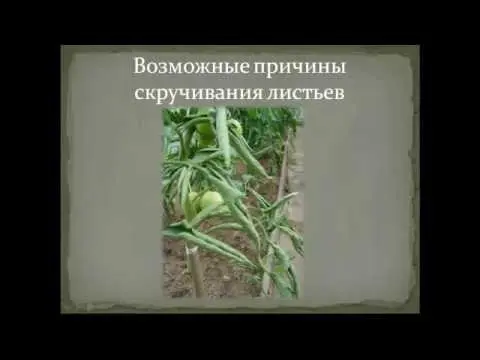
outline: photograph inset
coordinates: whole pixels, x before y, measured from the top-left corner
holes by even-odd
[[[163,147],[162,194],[164,213],[163,221],[164,295],[173,298],[193,297],[200,298],[251,298],[270,297],[298,299],[303,276],[303,155],[298,148],[298,129],[303,126],[302,109],[282,107],[274,108],[194,107],[188,108],[172,108],[163,110]]]

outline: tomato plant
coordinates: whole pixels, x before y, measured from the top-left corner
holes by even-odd
[[[298,114],[287,108],[273,109],[243,109],[219,107],[215,108],[179,108],[164,110],[164,148],[162,193],[165,211],[167,215],[174,211],[177,204],[183,212],[183,218],[164,227],[163,235],[175,240],[184,241],[187,248],[188,261],[197,296],[204,296],[201,281],[201,265],[198,258],[198,249],[219,254],[254,274],[258,280],[267,275],[280,296],[287,297],[298,297],[297,277],[289,255],[279,245],[272,241],[274,231],[282,232],[289,237],[297,253],[303,257],[303,238],[290,224],[283,210],[296,193],[281,196],[275,201],[269,201],[256,190],[255,184],[271,179],[277,174],[269,174],[258,159],[269,156],[274,159],[274,164],[279,164],[277,157],[281,157],[288,131],[295,133]],[[255,259],[248,258],[242,251],[214,237],[212,233],[219,229],[233,229],[246,233],[255,250]],[[248,170],[241,181],[235,179],[235,166],[238,162],[244,164]],[[221,218],[221,223],[202,230],[201,225],[211,218]],[[268,254],[273,255],[275,267],[269,268],[267,259]],[[257,201],[255,205],[247,204],[245,200],[249,194]]]

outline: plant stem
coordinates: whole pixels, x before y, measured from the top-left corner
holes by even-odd
[[[187,243],[185,245],[188,267],[192,277],[194,292],[196,298],[201,298],[205,296],[205,291],[203,281],[203,270],[198,251],[198,247]],[[191,207],[192,205],[189,200],[185,211],[186,221],[191,222],[195,215]]]
[[[283,159],[279,184],[277,195],[277,201],[283,197],[287,174],[288,145],[290,136],[290,132],[288,132],[286,138],[284,142],[284,152]],[[262,297],[266,297],[270,292],[271,282],[270,278],[266,272],[263,276],[262,287]],[[270,271],[272,271],[273,265],[273,248],[267,244],[268,253],[267,254],[267,263],[266,268]],[[271,241],[276,244],[279,242],[280,234],[277,226],[272,233],[271,237]]]

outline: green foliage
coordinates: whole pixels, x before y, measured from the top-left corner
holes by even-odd
[[[303,125],[301,118],[300,109],[294,108],[280,107],[282,108],[229,108],[232,117],[239,121],[244,129],[243,136],[257,159],[266,159],[271,167],[270,172],[275,175],[278,175],[281,167],[284,150],[284,143],[289,130],[292,134],[291,141],[289,145],[290,149],[294,151],[293,143],[298,127]]]
[[[301,125],[298,112],[294,109],[284,108],[181,108],[164,110],[163,118],[164,124],[163,144],[164,148],[162,193],[165,210],[170,215],[178,202],[184,213],[184,220],[168,225],[164,230],[164,235],[224,256],[253,273],[253,278],[259,279],[266,273],[271,279],[279,294],[286,297],[298,297],[298,287],[295,272],[291,263],[291,257],[281,248],[270,240],[275,228],[288,235],[297,253],[303,257],[303,238],[290,225],[282,213],[283,207],[297,194],[289,194],[274,203],[269,202],[254,190],[255,184],[276,175],[268,172],[261,164],[259,159],[272,159],[277,171],[282,161],[283,148],[288,131],[295,135],[297,126]],[[217,230],[226,228],[242,231],[247,235],[256,251],[256,260],[251,260],[239,251],[214,238],[211,234]],[[218,192],[224,201],[202,209],[197,208],[202,196],[209,191]],[[200,231],[200,224],[213,217],[223,219],[222,224]],[[244,163],[249,171],[239,180],[234,178],[235,164]],[[268,246],[273,248],[275,264],[274,271],[267,269],[266,258]],[[249,193],[257,198],[257,206],[252,208],[245,205],[245,198]]]

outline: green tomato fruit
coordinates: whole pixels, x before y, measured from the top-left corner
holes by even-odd
[[[201,211],[200,204],[200,197],[197,196],[199,195],[197,192],[193,191],[191,192],[190,192],[188,196],[190,201],[191,205],[196,213],[200,212]]]
[[[202,136],[198,137],[198,145],[200,149],[206,148],[208,147],[215,146],[215,138],[201,137]]]
[[[213,191],[207,191],[202,197],[200,201],[200,207],[202,210],[210,206],[218,204],[223,204],[224,200],[220,193]]]
[[[202,137],[207,138],[214,138],[215,136],[215,134],[211,123],[209,122],[201,122],[203,123],[199,123],[195,126],[196,130]]]

